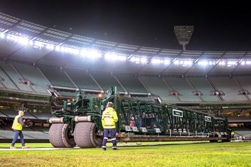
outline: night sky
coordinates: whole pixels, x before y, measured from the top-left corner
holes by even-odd
[[[178,42],[174,33],[174,25],[194,25],[194,32],[189,44],[186,46],[187,50],[211,50],[215,51],[222,50],[229,50],[234,51],[238,50],[251,51],[251,37],[250,6],[239,1],[226,1],[226,3],[218,1],[218,3],[210,1],[202,1],[199,3],[195,1],[180,1],[140,0],[113,0],[93,1],[62,0],[58,1],[48,0],[0,0],[0,12],[28,21],[45,26],[72,33],[89,37],[116,42],[151,47],[155,47],[171,49],[182,49]]]

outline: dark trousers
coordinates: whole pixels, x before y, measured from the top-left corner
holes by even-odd
[[[106,144],[109,136],[110,135],[112,143],[112,148],[115,149],[116,147],[116,129],[104,129],[104,136],[102,144],[102,148],[106,148]]]
[[[14,136],[12,141],[11,146],[14,146],[19,136],[22,144],[22,146],[26,146],[25,145],[24,137],[22,131],[16,130],[14,130]]]

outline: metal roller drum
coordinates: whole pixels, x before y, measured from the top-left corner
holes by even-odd
[[[63,123],[63,117],[59,118],[56,118],[54,117],[49,119],[49,123]]]
[[[74,122],[90,122],[91,120],[91,116],[76,116],[74,120],[76,121]]]

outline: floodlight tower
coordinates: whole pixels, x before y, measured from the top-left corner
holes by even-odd
[[[194,29],[194,26],[174,26],[174,31],[177,39],[180,45],[182,45],[183,50],[186,50],[186,46],[189,42],[193,33]]]

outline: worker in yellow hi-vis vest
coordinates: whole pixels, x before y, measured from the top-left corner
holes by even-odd
[[[15,144],[15,143],[19,136],[20,138],[20,140],[22,144],[22,149],[25,149],[29,147],[25,145],[24,136],[22,132],[23,128],[25,125],[25,119],[23,119],[24,113],[24,111],[20,110],[18,113],[18,114],[14,119],[12,126],[12,128],[14,132],[14,136],[11,144],[10,149],[16,149]]]
[[[233,131],[231,131],[231,138],[234,138],[235,132]]]
[[[113,109],[113,104],[112,102],[108,102],[107,104],[107,108],[105,110],[102,115],[102,125],[104,129],[104,135],[102,143],[102,149],[105,150],[106,150],[106,144],[110,133],[110,135],[112,143],[112,149],[115,150],[117,149],[116,142],[116,123],[118,120],[117,114],[114,108]]]

